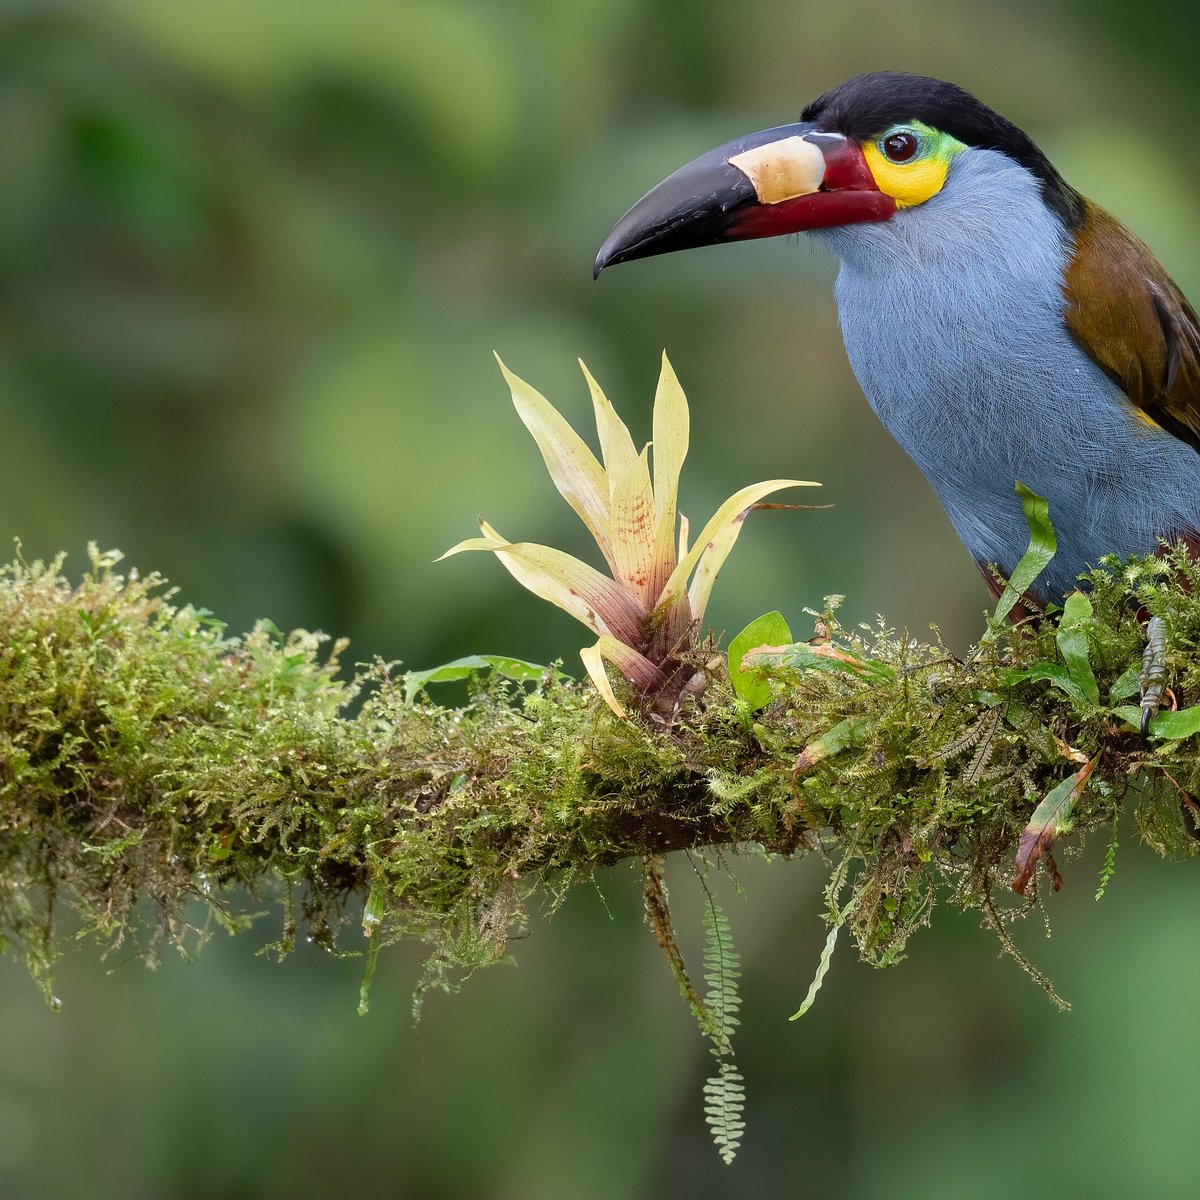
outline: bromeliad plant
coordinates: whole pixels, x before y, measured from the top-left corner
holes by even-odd
[[[714,581],[737,539],[746,515],[767,496],[784,488],[820,486],[809,481],[778,479],[743,487],[721,505],[689,548],[687,519],[677,509],[679,475],[688,450],[689,414],[685,395],[664,352],[654,405],[652,442],[639,452],[628,430],[584,364],[580,363],[592,397],[602,463],[543,395],[500,364],[519,415],[537,443],[555,485],[592,534],[610,570],[610,577],[559,549],[528,542],[509,542],[481,517],[482,537],[464,540],[441,557],[472,550],[493,552],[522,586],[574,616],[599,636],[597,643],[580,651],[583,663],[601,696],[619,717],[627,717],[604,669],[608,661],[629,681],[647,709],[661,715],[674,711],[696,673],[687,656],[695,647]]]
[[[441,557],[475,549],[495,553],[523,587],[570,613],[599,636],[595,644],[580,651],[583,664],[603,700],[622,719],[628,717],[606,673],[605,662],[614,666],[632,686],[642,710],[660,718],[672,715],[685,695],[705,680],[693,656],[711,589],[751,509],[772,493],[785,488],[818,485],[805,481],[776,479],[744,487],[724,502],[689,547],[688,522],[678,510],[678,484],[690,437],[687,400],[664,352],[654,405],[651,443],[639,452],[628,430],[584,364],[580,363],[592,397],[601,455],[600,461],[544,396],[500,365],[519,415],[535,439],[555,485],[589,530],[612,573],[608,576],[565,552],[539,544],[508,541],[481,517],[482,537],[464,540]],[[727,1163],[735,1156],[744,1127],[742,1078],[734,1063],[731,1036],[737,1021],[737,965],[727,920],[705,889],[709,899],[705,964],[709,992],[702,1000],[687,975],[670,920],[660,856],[646,858],[646,917],[666,955],[671,969],[717,1060],[717,1072],[704,1084],[705,1112],[717,1148]]]

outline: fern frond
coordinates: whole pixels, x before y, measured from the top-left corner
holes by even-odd
[[[700,869],[692,863],[705,896],[704,924],[705,936],[703,963],[707,994],[701,999],[687,971],[673,928],[664,876],[664,861],[662,855],[649,855],[644,859],[643,890],[645,917],[667,959],[670,970],[704,1037],[710,1042],[710,1052],[718,1061],[717,1073],[704,1084],[705,1114],[717,1150],[727,1164],[733,1161],[743,1132],[744,1084],[733,1062],[732,1034],[739,1023],[737,1015],[742,1002],[737,988],[740,971],[728,918],[717,903]]]
[[[724,1061],[717,1072],[704,1082],[704,1118],[713,1134],[714,1146],[727,1166],[735,1159],[746,1127],[743,1117],[746,1095],[741,1076],[732,1062]]]
[[[733,947],[731,930],[728,918],[709,892],[704,920],[706,935],[704,954],[704,976],[708,989],[703,1003],[711,1025],[709,1035],[713,1042],[713,1053],[718,1057],[732,1056],[732,1033],[739,1023],[737,1014],[742,1002],[738,991],[739,969],[739,957]]]
[[[1002,728],[1003,720],[1003,708],[998,705],[985,714],[979,723],[980,736],[975,753],[963,775],[963,783],[970,784],[978,782],[990,763],[995,749],[997,735]]]
[[[976,746],[984,735],[987,723],[995,709],[988,709],[979,719],[968,726],[965,731],[942,747],[931,755],[931,761],[950,761]]]
[[[1118,847],[1118,827],[1119,809],[1114,815],[1111,838],[1107,849],[1104,863],[1100,875],[1098,888],[1095,894],[1095,900],[1099,901],[1104,895],[1108,885],[1115,873],[1115,864]]]
[[[717,1074],[709,1078],[704,1085],[705,1117],[717,1149],[726,1165],[733,1162],[745,1127],[743,1116],[745,1096],[743,1080],[733,1061],[732,1035],[739,1023],[737,1013],[741,1005],[738,982],[740,976],[739,958],[734,949],[729,921],[701,877],[707,900],[704,921],[706,936],[704,955],[705,979],[708,989],[704,1002],[708,1020],[708,1035],[712,1043],[711,1051],[719,1062]]]
[[[728,1165],[734,1161],[745,1128],[744,1113],[745,1092],[742,1077],[733,1063],[727,1060],[721,1063],[717,1073],[706,1081],[704,1088],[706,1122],[711,1130],[715,1145],[724,1162]]]

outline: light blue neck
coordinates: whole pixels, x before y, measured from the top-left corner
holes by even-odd
[[[1048,499],[1060,550],[1038,589],[1043,599],[1057,599],[1073,587],[1076,574],[1109,553],[1153,552],[1159,536],[1200,528],[1200,458],[1188,444],[1139,420],[1124,395],[1076,344],[1064,323],[1063,273],[1072,247],[1062,223],[1045,205],[1035,176],[999,152],[972,148],[956,157],[942,191],[922,205],[900,211],[889,221],[848,226],[815,234],[842,260],[836,294],[846,350],[859,382],[877,415],[926,476],[971,555],[1009,574],[1029,541],[1013,482],[1019,480]]]

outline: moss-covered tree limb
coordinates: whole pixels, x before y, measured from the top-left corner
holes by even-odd
[[[197,899],[221,923],[234,886],[282,900],[285,950],[299,927],[326,941],[350,918],[381,943],[413,937],[430,945],[434,970],[479,964],[500,954],[530,892],[549,883],[553,895],[605,864],[690,847],[758,846],[787,855],[820,847],[834,862],[840,909],[869,959],[893,962],[941,894],[997,923],[1024,907],[1007,890],[1017,844],[1037,804],[1088,761],[1094,770],[1055,829],[1102,827],[1128,799],[1146,837],[1161,853],[1191,851],[1186,819],[1200,771],[1187,714],[1171,714],[1147,744],[1109,694],[1129,691],[1144,641],[1129,593],[1163,617],[1170,635],[1172,680],[1180,704],[1200,697],[1200,612],[1194,567],[1181,555],[1161,585],[1144,565],[1095,576],[1089,611],[1068,643],[1054,621],[1031,623],[989,641],[968,661],[904,636],[839,630],[831,613],[820,620],[835,649],[777,656],[770,672],[776,700],[756,714],[735,698],[712,649],[696,660],[709,685],[672,719],[617,719],[588,687],[549,671],[536,687],[480,675],[464,708],[441,708],[382,664],[345,683],[337,679],[339,644],[324,658],[321,638],[300,631],[283,638],[266,622],[245,638],[231,638],[204,613],[174,604],[158,578],[117,574],[114,556],[93,555],[92,569],[75,585],[53,564],[12,563],[0,573],[0,933],[44,983],[64,938],[80,929],[114,946],[131,937],[149,959],[162,941],[185,943],[196,934]],[[1080,687],[1081,660],[1097,687]]]

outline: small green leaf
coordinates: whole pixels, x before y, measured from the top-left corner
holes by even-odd
[[[1140,684],[1141,662],[1135,662],[1122,673],[1110,688],[1109,695],[1110,702],[1115,702],[1132,696],[1138,693]]]
[[[502,655],[470,655],[439,666],[420,671],[406,673],[404,677],[405,703],[412,704],[418,695],[428,684],[461,681],[480,671],[493,670],[503,677],[519,682],[535,682],[545,677],[550,668]]]
[[[742,661],[747,652],[754,648],[765,644],[776,645],[790,643],[792,639],[790,628],[780,612],[772,611],[755,619],[733,638],[729,646],[728,659],[730,681],[736,694],[755,711],[769,703],[772,693],[768,682],[756,671],[742,670]]]
[[[866,717],[845,719],[807,745],[796,759],[793,772],[796,777],[810,770],[821,761],[841,753],[846,748],[859,745],[864,740],[870,724]]]
[[[1065,693],[1077,706],[1086,709],[1093,703],[1064,665],[1047,661],[1042,661],[1025,670],[1012,670],[1004,672],[1004,678],[1011,684],[1027,681],[1048,681]]]
[[[991,641],[1003,630],[1005,620],[1013,608],[1049,564],[1056,552],[1057,545],[1055,532],[1049,518],[1047,501],[1018,481],[1015,485],[1030,533],[1029,547],[1017,564],[999,600],[980,644]]]
[[[1142,711],[1140,707],[1129,705],[1123,705],[1112,708],[1112,714],[1122,720],[1136,729],[1140,729]]]
[[[224,830],[219,833],[217,837],[210,845],[208,849],[208,859],[213,862],[221,862],[231,857],[234,834],[232,830]]]
[[[1004,720],[1013,729],[1023,729],[1032,719],[1032,715],[1028,707],[1009,694],[1003,695],[988,691],[974,691],[971,698],[988,709],[1003,704]]]
[[[732,1061],[721,1061],[717,1074],[706,1080],[703,1091],[705,1118],[719,1154],[726,1165],[732,1165],[745,1129],[744,1113],[745,1091],[742,1076]]]
[[[842,922],[840,918],[831,928],[821,955],[817,970],[805,998],[800,1007],[788,1020],[795,1021],[804,1015],[812,1006],[828,972]]]
[[[363,976],[360,985],[359,1003],[357,1011],[359,1016],[366,1016],[369,1010],[369,997],[379,955],[380,945],[378,929],[370,936]]]
[[[815,670],[845,674],[869,681],[895,678],[896,670],[887,664],[853,654],[831,642],[815,646],[805,641],[776,646],[751,658],[751,669],[766,666],[799,672],[809,670]]]
[[[387,894],[387,887],[384,880],[376,880],[371,887],[364,908],[362,923],[364,936],[372,937],[378,928],[384,916]]]
[[[1093,708],[1099,706],[1099,689],[1090,661],[1090,649],[1087,630],[1094,625],[1093,610],[1090,600],[1082,591],[1075,591],[1066,599],[1056,638],[1056,642],[1070,677],[1084,701]]]
[[[285,644],[286,638],[284,634],[274,622],[268,618],[260,618],[257,622],[257,627],[266,633],[281,647]]]
[[[546,677],[550,669],[546,666],[507,656],[489,654],[481,656],[490,668],[503,677],[518,682],[536,682]]]
[[[1154,738],[1169,740],[1180,740],[1200,732],[1200,706],[1193,706],[1181,710],[1160,712],[1151,719],[1149,730],[1149,735]],[[1135,729],[1139,729],[1142,715],[1142,708],[1132,705],[1125,705],[1112,708],[1112,714],[1125,722]]]
[[[1160,712],[1152,719],[1149,732],[1152,737],[1164,739],[1179,740],[1200,732],[1200,706],[1192,706],[1181,710]]]

